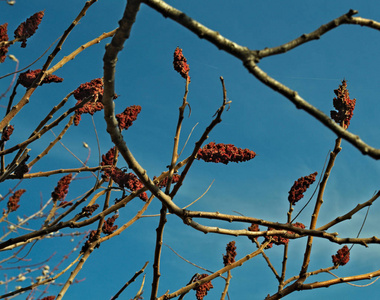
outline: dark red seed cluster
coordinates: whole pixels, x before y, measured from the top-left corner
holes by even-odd
[[[26,191],[25,189],[21,189],[14,192],[14,193],[9,199],[7,205],[9,213],[10,212],[16,211],[20,206],[19,204],[20,198]]]
[[[101,166],[105,166],[109,165],[112,166],[113,164],[115,159],[115,155],[116,151],[115,147],[113,147],[104,155],[102,155],[102,159]]]
[[[248,227],[248,230],[251,231],[255,232],[260,231],[259,226],[260,225],[254,224],[252,223],[250,227]],[[258,237],[256,237],[248,236],[249,240],[250,239],[253,243],[255,239],[257,242]]]
[[[41,69],[37,69],[35,70],[27,70],[27,71],[20,74],[18,79],[18,83],[27,88],[29,88],[37,77],[41,71]],[[49,75],[45,76],[40,85],[44,84],[45,83],[51,83],[53,82],[58,83],[63,81],[63,78],[61,78],[55,75]]]
[[[117,225],[114,225],[115,220],[118,218],[118,215],[114,215],[106,220],[103,225],[102,229],[103,233],[108,235],[114,232],[118,227]]]
[[[273,243],[277,245],[286,245],[289,241],[289,239],[281,236],[265,236],[265,241],[267,241],[271,239],[271,241],[267,246],[266,248],[272,248],[273,244]],[[268,228],[268,231],[275,230],[277,230],[274,228]],[[291,233],[293,232],[288,232]]]
[[[271,248],[272,248],[273,244],[273,243],[277,245],[284,245],[288,244],[289,240],[289,239],[284,237],[278,236],[266,236],[265,238],[265,242],[266,241],[270,240],[270,237],[272,240],[270,241],[272,242],[267,245],[266,249]],[[290,224],[295,227],[297,227],[303,229],[305,228],[305,225],[301,223],[297,222],[293,224]],[[268,231],[273,230],[277,230],[273,228],[268,228]],[[294,234],[294,232],[290,231],[287,232],[290,234]]]
[[[294,205],[301,199],[304,197],[303,193],[307,190],[310,185],[313,184],[316,179],[316,177],[318,173],[316,172],[307,176],[299,178],[297,181],[295,181],[291,189],[290,188],[288,199],[291,204]]]
[[[113,166],[114,163],[116,150],[115,147],[113,147],[104,155],[103,153],[102,158],[101,166],[107,166],[107,165],[111,166],[111,167],[103,169],[103,174],[104,174],[103,178],[108,182],[114,167]]]
[[[350,258],[349,249],[347,245],[344,246],[344,247],[339,250],[338,250],[336,255],[332,255],[332,259],[333,263],[335,266],[340,265],[342,266],[348,263]]]
[[[104,92],[103,87],[103,82],[101,78],[98,78],[86,83],[80,85],[74,92],[74,97],[78,100],[76,104],[77,105],[91,97],[91,100],[89,101],[80,108],[75,111],[75,115],[74,122],[75,126],[79,125],[81,119],[81,115],[85,113],[92,115],[97,111],[101,111],[104,107],[101,101]]]
[[[113,182],[117,183],[121,188],[126,188],[134,192],[144,187],[143,183],[139,180],[137,176],[132,173],[127,173],[120,169],[116,167],[113,167],[110,173],[111,178],[115,181]],[[148,196],[146,192],[142,192],[139,196],[143,201],[147,201],[148,200]]]
[[[2,140],[4,141],[8,141],[14,130],[14,126],[13,125],[9,125],[3,130],[2,135]]]
[[[104,90],[103,85],[103,81],[101,78],[97,78],[85,83],[80,85],[73,93],[74,97],[78,100],[76,104],[77,105],[86,100],[92,99],[89,101],[80,108],[75,111],[74,123],[77,127],[81,119],[81,114],[87,113],[93,115],[95,112],[100,111],[104,108],[102,101]],[[114,99],[118,98],[114,94]]]
[[[189,71],[190,70],[189,66],[187,62],[187,59],[183,56],[181,48],[177,47],[174,52],[174,57],[173,64],[175,71],[177,71],[183,78],[188,79],[190,80]]]
[[[6,23],[1,25],[0,26],[0,43],[8,41],[8,37],[7,30],[8,23]],[[6,55],[8,52],[8,47],[11,45],[9,44],[1,46],[0,47],[0,63],[2,63],[5,61]]]
[[[302,228],[300,229],[305,229],[305,225],[303,223],[297,222],[293,224],[290,224],[295,227]]]
[[[74,205],[73,204],[72,202],[65,201],[61,201],[58,207],[63,208],[70,206]]]
[[[211,281],[209,281],[202,284],[195,288],[196,292],[196,296],[197,300],[203,300],[204,298],[207,294],[209,290],[213,288]],[[201,274],[196,277],[196,280],[200,280],[208,276],[208,274]]]
[[[14,174],[15,178],[19,179],[23,178],[24,174],[26,174],[29,170],[28,165],[26,163],[30,156],[28,154],[26,158],[26,159],[21,162],[21,163],[16,169],[13,174]]]
[[[82,208],[82,214],[87,217],[91,216],[96,209],[99,208],[99,204],[94,204],[90,206],[86,206]]]
[[[58,181],[57,185],[51,195],[51,196],[54,202],[58,200],[63,201],[67,194],[68,192],[70,182],[71,184],[72,179],[72,175],[71,173],[63,177]]]
[[[118,121],[119,126],[120,130],[124,130],[123,129],[127,130],[133,123],[137,118],[138,115],[141,111],[141,106],[137,105],[133,105],[133,106],[128,107],[123,111],[125,112],[116,115],[116,118]]]
[[[230,162],[237,162],[235,163],[247,161],[253,159],[256,155],[256,153],[248,149],[239,148],[231,144],[221,144],[223,143],[215,144],[214,142],[210,142],[210,143],[206,145],[198,151],[197,159],[201,159],[206,162],[210,162],[227,164]]]
[[[167,177],[161,181],[157,186],[160,188],[163,188],[167,186],[168,181],[168,177]],[[172,178],[172,179],[171,183],[173,184],[178,182],[180,178],[180,175],[176,174],[174,174]],[[154,177],[153,179],[154,181],[156,177]]]
[[[103,85],[103,81],[101,78],[97,78],[82,84],[73,92],[73,94],[76,100],[81,101],[85,100],[89,98],[90,98],[95,101],[102,100],[103,92],[104,92]]]
[[[347,83],[344,79],[338,89],[334,90],[334,92],[337,97],[333,99],[333,104],[336,111],[331,111],[331,118],[336,122],[340,124],[343,128],[347,129],[350,123],[356,103],[356,99],[350,99],[349,92],[347,88]]]
[[[226,255],[223,255],[223,260],[224,266],[230,265],[231,264],[235,262],[235,258],[237,254],[236,251],[235,241],[232,241],[228,243],[226,249]]]
[[[38,27],[41,22],[44,15],[44,11],[41,11],[36,13],[18,26],[14,33],[15,38],[20,39],[22,42],[21,47],[25,48],[26,46],[26,40],[34,34],[38,28]]]
[[[81,250],[81,254],[82,253],[86,252],[90,245],[90,243],[94,242],[97,238],[97,233],[96,235],[97,231],[96,230],[92,230],[88,236],[88,238],[83,246]],[[100,245],[96,246],[99,247],[99,246]]]
[[[128,173],[123,170],[113,166],[116,151],[114,146],[104,155],[102,155],[102,159],[101,166],[111,165],[112,167],[103,170],[104,178],[107,182],[111,178],[117,184],[122,188],[126,188],[132,191],[136,191],[144,187],[142,183],[137,177],[137,176],[132,173]],[[148,201],[148,196],[146,192],[142,192],[139,196],[143,201]]]
[[[55,298],[55,296],[48,296],[41,299],[42,300],[54,300]]]

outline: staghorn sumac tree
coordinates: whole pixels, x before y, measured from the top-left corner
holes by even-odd
[[[377,42],[380,28],[377,2],[355,3],[362,16],[345,1],[337,1],[326,6],[295,1],[291,6],[278,1],[271,3],[193,1],[166,3],[160,0],[128,1],[73,1],[44,2],[0,1],[1,121],[1,199],[3,212],[0,218],[3,232],[1,239],[1,298],[40,299],[196,299],[298,299],[342,296],[352,299],[375,295],[380,271],[374,262],[378,257],[377,203],[379,170],[377,80]]]

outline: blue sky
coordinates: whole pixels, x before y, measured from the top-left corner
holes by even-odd
[[[119,57],[116,74],[116,112],[122,112],[127,105],[142,105],[142,111],[134,125],[125,133],[125,138],[134,155],[151,176],[160,174],[170,162],[174,131],[186,82],[172,68],[172,55],[177,46],[181,47],[190,67],[191,84],[188,98],[192,111],[190,118],[185,118],[180,145],[184,143],[192,128],[198,123],[183,154],[183,158],[188,155],[222,101],[222,91],[219,77],[224,76],[231,107],[222,117],[223,121],[210,134],[208,142],[229,143],[256,151],[257,157],[248,163],[223,165],[196,162],[176,199],[178,205],[184,206],[196,199],[215,181],[208,193],[193,206],[193,210],[216,211],[232,214],[236,211],[248,216],[282,222],[286,221],[288,191],[296,179],[322,169],[327,153],[334,147],[335,135],[283,97],[257,81],[236,58],[232,57],[146,6],[142,5],[131,35]],[[343,78],[347,80],[351,98],[357,98],[357,103],[349,129],[372,146],[380,147],[377,89],[380,81],[378,66],[379,33],[372,29],[349,25],[344,25],[313,41],[282,55],[262,59],[259,65],[268,74],[297,92],[305,99],[327,114],[333,109],[332,102],[335,90]],[[271,1],[269,5],[266,1],[177,1],[168,2],[203,24],[242,45],[254,49],[277,46],[311,31],[352,9],[357,9],[361,17],[380,21],[378,1]],[[148,299],[150,294],[157,216],[142,219],[120,235],[96,249],[77,278],[86,280],[71,287],[65,297],[69,299],[109,299],[149,259],[143,298]],[[344,141],[328,184],[318,224],[323,224],[370,198],[379,187],[380,167],[378,162],[365,156]],[[7,148],[26,138],[50,109],[80,84],[102,76],[104,41],[82,53],[54,74],[64,78],[63,84],[45,85],[37,89],[26,108],[11,122],[16,128]],[[18,58],[21,68],[32,62],[61,35],[78,13],[85,1],[18,1],[13,7],[0,2],[0,24],[7,22],[9,32],[34,13],[45,9],[45,16],[36,35],[29,39],[27,48],[22,50],[17,43],[9,51]],[[175,216],[169,216],[163,241],[187,259],[214,272],[223,266],[222,255],[229,240],[236,240],[238,259],[253,251],[253,246],[247,238],[204,234],[187,227]],[[86,42],[116,28],[125,6],[125,1],[100,1],[94,4],[70,35],[53,64]],[[233,271],[229,293],[231,299],[261,299],[277,290],[276,280],[260,256]],[[159,296],[167,290],[174,291],[186,284],[193,274],[201,271],[183,261],[164,246]],[[84,161],[89,153],[81,143],[85,142],[92,148],[88,166],[98,165],[99,153],[91,117],[84,115],[79,126],[71,128],[61,142]],[[60,177],[57,175],[32,181],[24,180],[19,187],[27,189],[17,213],[21,216],[37,210],[41,201],[46,202]],[[376,283],[366,288],[339,285],[328,288],[291,294],[288,299],[317,299],[337,296],[352,299],[373,296],[380,285]],[[379,249],[375,244],[366,249],[356,245],[352,250],[350,263],[334,272],[340,277],[378,270],[378,266],[373,262]],[[78,243],[80,236],[72,241],[68,237],[54,239],[36,244],[28,255],[35,262],[41,261],[56,250],[58,254],[48,263],[52,267]],[[32,172],[81,166],[62,146],[57,145],[50,154],[33,167]],[[341,246],[317,240],[313,247],[310,270],[331,266],[331,257]],[[287,277],[297,274],[301,265],[306,239],[291,242]],[[333,228],[341,237],[356,236],[364,217],[365,211],[359,213],[350,221]],[[100,154],[104,153],[113,145],[106,131],[102,113],[98,113],[93,117],[100,142]],[[90,188],[94,181],[86,174],[80,174],[72,184],[67,199],[73,199]],[[376,235],[378,206],[375,201],[362,232],[363,237]],[[135,201],[122,210],[116,224],[126,223],[143,204]],[[51,133],[31,146],[31,157],[38,155],[54,137]],[[274,247],[266,252],[280,270],[283,247]],[[220,299],[224,281],[216,279],[207,299]],[[120,299],[131,299],[142,281],[139,277],[137,282],[127,289]],[[8,60],[1,65],[1,75],[13,71],[15,63]],[[297,220],[309,225],[311,204]],[[156,200],[148,210],[148,214],[157,214],[161,206]],[[0,194],[5,194],[16,182],[3,182]],[[1,93],[7,88],[11,80],[10,76],[0,82]],[[241,228],[241,224],[218,224],[227,228]],[[30,68],[40,68],[47,56]],[[334,278],[329,275],[317,277],[311,281]],[[52,286],[50,295],[58,293],[60,287]],[[19,88],[15,101],[21,98],[24,88]],[[295,208],[295,213],[303,206],[300,202]],[[6,105],[7,98],[2,98],[0,105]],[[71,107],[76,101],[72,99],[68,103]]]

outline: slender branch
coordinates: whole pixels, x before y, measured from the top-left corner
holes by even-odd
[[[105,33],[104,33],[98,37],[86,43],[78,48],[67,56],[63,58],[56,64],[48,70],[47,70],[46,74],[49,75],[53,73],[60,68],[65,64],[70,61],[74,59],[77,55],[89,47],[99,43],[104,39],[110,37],[111,37],[115,34],[116,30],[116,29],[109,32]]]
[[[304,34],[299,37],[298,38],[279,46],[271,48],[268,48],[258,51],[256,55],[260,59],[264,57],[280,54],[284,53],[295,48],[313,40],[317,40],[321,38],[322,35],[330,31],[343,24],[350,24],[353,18],[352,15],[358,14],[358,10],[352,10],[352,8],[349,12],[321,26],[313,32],[306,34]]]
[[[154,260],[153,269],[153,276],[151,296],[151,300],[155,299],[158,291],[159,281],[161,275],[160,270],[160,263],[161,253],[163,241],[163,234],[165,225],[167,221],[166,214],[167,216],[167,209],[164,203],[162,203],[162,207],[160,211],[160,217],[159,224],[156,230],[156,240]],[[177,163],[179,155],[178,152],[178,148],[182,124],[184,117],[184,112],[186,108],[189,104],[187,101],[188,87],[190,80],[189,76],[186,79],[185,92],[183,98],[182,104],[179,108],[179,113],[175,135],[174,140],[171,162],[169,168],[169,173],[167,178],[167,182],[165,190],[165,194],[169,194],[176,163]]]
[[[161,253],[163,241],[163,234],[165,225],[167,221],[166,215],[167,213],[167,209],[163,203],[160,212],[160,217],[158,226],[156,229],[156,242],[154,255],[153,274],[152,286],[151,295],[151,300],[155,300],[157,295],[159,283],[160,275],[161,277],[160,268]]]
[[[123,231],[129,227],[134,223],[141,218],[142,214],[146,211],[152,201],[154,197],[153,194],[144,205],[143,208],[139,211],[137,213],[134,217],[122,226],[120,227],[111,234],[102,238],[99,239],[99,243],[101,243],[112,238],[113,237],[117,235],[120,235]]]
[[[323,201],[323,197],[327,182],[335,162],[335,160],[342,148],[340,147],[341,143],[341,138],[336,139],[334,150],[330,154],[330,158],[321,182],[319,186],[319,190],[313,214],[311,219],[310,228],[312,230],[316,228],[316,224],[319,216],[319,212]],[[305,251],[303,264],[300,273],[300,279],[301,281],[305,279],[304,274],[306,274],[307,270],[310,260],[311,250],[313,241],[313,237],[309,235],[308,239],[307,244]]]
[[[369,279],[380,276],[380,270],[376,271],[359,275],[345,277],[341,277],[329,280],[317,282],[315,282],[307,284],[301,284],[297,285],[297,287],[290,286],[290,287],[283,290],[281,292],[265,298],[267,300],[275,300],[280,299],[287,295],[296,290],[299,291],[318,288],[327,287],[345,282],[345,283],[362,280]]]
[[[285,279],[286,271],[286,267],[287,263],[288,255],[289,242],[285,244],[284,249],[283,257],[282,268],[281,277],[279,281],[279,288],[278,286],[279,292],[283,287],[283,283]],[[291,202],[290,201],[289,208],[287,215],[287,223],[291,224],[292,218],[293,206]]]
[[[324,268],[314,271],[306,273],[306,277],[308,277],[322,273],[325,273],[337,268],[337,266],[332,266],[330,267]],[[299,277],[299,275],[296,275],[286,280],[283,284],[285,286],[291,282],[298,279]]]
[[[91,243],[87,250],[83,254],[81,258],[73,271],[71,272],[69,277],[63,286],[61,290],[58,294],[56,298],[56,300],[61,300],[68,289],[73,282],[74,279],[79,272],[82,268],[84,264],[87,260],[94,249],[94,246],[95,242]]]
[[[57,142],[61,140],[63,136],[67,131],[73,123],[75,116],[76,115],[72,115],[67,123],[59,135],[51,142],[50,142],[49,146],[38,155],[37,155],[35,159],[33,159],[28,165],[28,169],[43,157],[49,153],[49,152],[54,146]]]
[[[55,174],[70,173],[71,173],[92,172],[109,168],[111,166],[105,165],[107,166],[87,167],[76,168],[66,169],[61,169],[49,171],[33,173],[24,174],[22,179],[29,179],[37,177],[48,177]],[[13,176],[9,176],[9,179],[17,179]]]
[[[188,263],[196,267],[197,268],[201,269],[209,273],[213,273],[213,272],[209,270],[197,265],[186,259],[179,254],[172,248],[169,245],[165,244],[163,244],[167,247],[176,255],[183,260]]]
[[[374,201],[380,197],[380,191],[378,191],[372,198],[365,202],[361,204],[357,204],[357,206],[353,209],[344,215],[342,216],[340,216],[328,223],[316,229],[317,230],[324,231],[341,222],[351,219],[353,215],[362,209],[368,206],[371,206]]]
[[[147,261],[141,269],[135,273],[133,277],[127,282],[124,285],[111,299],[112,300],[117,299],[120,295],[130,284],[134,282],[139,275],[143,273],[149,262]]]
[[[227,278],[226,280],[224,289],[221,296],[221,300],[224,300],[226,295],[227,295],[230,282],[230,281],[232,278],[231,271],[229,271],[231,270],[227,271]]]

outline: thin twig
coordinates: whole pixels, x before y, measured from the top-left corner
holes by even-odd
[[[133,277],[128,281],[124,284],[124,286],[110,299],[113,300],[117,299],[124,290],[132,283],[133,283],[138,276],[143,273],[149,262],[147,261],[141,269],[135,273]]]

